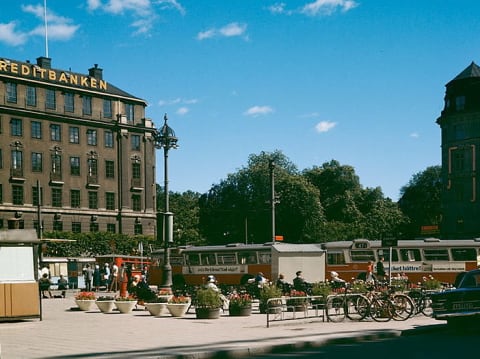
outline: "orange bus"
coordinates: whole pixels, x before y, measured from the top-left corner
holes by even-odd
[[[269,242],[264,244],[247,244],[237,243],[225,245],[207,246],[196,246],[176,247],[170,249],[170,262],[172,269],[172,280],[174,286],[189,285],[198,285],[204,283],[208,275],[214,275],[220,284],[233,285],[244,285],[258,273],[262,272],[267,279],[275,282],[280,273],[284,274],[287,280],[293,279],[297,270],[303,271],[305,279],[311,282],[325,280],[325,253],[320,244],[292,244],[280,242]],[[152,262],[150,273],[150,283],[161,286],[162,274],[164,262],[164,249],[151,252]]]
[[[478,267],[480,263],[480,239],[442,240],[435,238],[427,238],[412,240],[398,240],[394,247],[382,246],[382,241],[378,240],[358,239],[351,241],[336,241],[323,243],[322,247],[326,252],[326,272],[336,271],[340,277],[348,281],[362,276],[366,271],[368,261],[378,262],[379,258],[383,256],[386,274],[391,273],[391,277],[401,274],[406,275],[411,283],[418,283],[425,277],[431,276],[443,283],[454,283],[458,274]]]

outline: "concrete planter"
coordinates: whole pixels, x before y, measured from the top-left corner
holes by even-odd
[[[78,307],[81,311],[89,311],[95,302],[95,300],[94,299],[90,300],[82,300],[76,299],[75,301]]]
[[[95,302],[99,310],[103,313],[111,313],[115,307],[115,301],[113,300],[106,300],[104,301],[97,301]]]
[[[137,301],[135,300],[133,301],[114,301],[115,305],[120,312],[124,314],[131,313],[137,304]]]

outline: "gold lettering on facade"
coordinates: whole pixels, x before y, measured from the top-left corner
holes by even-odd
[[[78,76],[73,74],[71,74],[70,77],[70,84],[78,85]]]
[[[88,87],[88,79],[87,77],[83,77],[82,75],[81,80],[81,86]]]
[[[100,89],[105,90],[106,92],[107,88],[107,82],[103,80],[100,80]]]
[[[18,65],[19,64],[15,63],[12,62],[10,66],[10,71],[13,73],[18,74]]]
[[[7,70],[7,66],[8,64],[4,61],[0,61],[0,71],[2,71],[6,72]]]
[[[68,80],[66,75],[63,71],[60,75],[60,76],[58,80],[58,81],[68,83]]]
[[[51,70],[48,71],[48,76],[49,80],[55,81],[56,79],[56,75],[55,71]]]
[[[31,70],[29,66],[22,64],[21,69],[21,74],[25,76],[31,75],[30,74],[30,72]]]
[[[91,78],[90,81],[90,86],[93,88],[97,88],[97,80],[95,78]]]

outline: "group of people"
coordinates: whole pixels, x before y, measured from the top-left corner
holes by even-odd
[[[51,288],[52,284],[50,271],[48,265],[44,264],[39,271],[38,279],[40,292],[43,298],[53,298]],[[69,286],[68,281],[61,273],[57,282],[57,289],[61,291],[60,297],[65,298],[68,287]]]
[[[129,289],[132,285],[136,286],[141,282],[148,283],[148,267],[145,265],[142,270],[140,275],[132,275],[132,267],[123,263],[119,266],[113,262],[112,264],[106,263],[101,267],[99,264],[95,264],[93,269],[88,263],[83,269],[83,273],[85,284],[85,291],[99,291],[101,287],[105,287],[105,291],[110,291],[115,292],[119,290],[126,284]]]

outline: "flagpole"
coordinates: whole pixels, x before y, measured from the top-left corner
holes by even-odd
[[[44,15],[45,33],[45,44],[46,58],[50,57],[49,56],[48,49],[48,34],[47,17],[47,0],[44,0]]]

